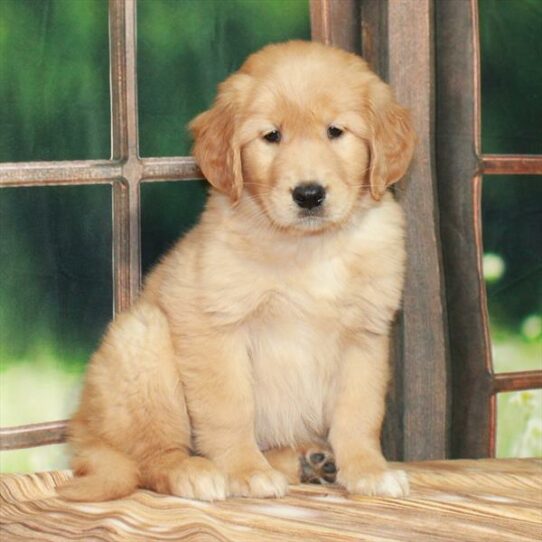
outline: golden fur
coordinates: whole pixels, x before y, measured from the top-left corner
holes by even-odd
[[[407,495],[409,485],[403,472],[388,470],[379,442],[388,378],[388,336],[391,322],[400,303],[405,260],[402,211],[386,188],[404,174],[412,155],[414,137],[407,112],[396,103],[389,88],[355,55],[316,43],[290,42],[272,45],[249,57],[241,69],[220,85],[215,105],[192,121],[195,157],[213,188],[199,224],[179,242],[148,277],[141,295],[131,310],[115,318],[90,363],[80,406],[69,427],[76,478],[58,491],[67,498],[77,500],[105,500],[127,495],[139,486],[186,497],[211,500],[234,495],[268,497],[285,495],[288,483],[299,482],[298,450],[329,442],[337,460],[338,482],[354,494]],[[302,213],[291,197],[296,184],[309,181],[324,184],[327,197],[317,213]],[[262,136],[279,129],[283,138],[277,143],[267,142]],[[330,124],[344,131],[340,137],[327,137]]]

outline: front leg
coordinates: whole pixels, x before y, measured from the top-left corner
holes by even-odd
[[[250,362],[242,335],[231,334],[212,334],[200,340],[191,338],[189,348],[184,348],[181,363],[188,408],[192,424],[192,433],[197,453],[211,459],[227,476],[230,496],[279,497],[285,495],[288,483],[285,476],[272,468],[257,446],[254,429],[254,415],[255,409],[251,377]]]
[[[408,480],[405,472],[400,470],[390,470],[381,452],[380,439],[381,428],[385,412],[385,401],[389,377],[388,356],[389,337],[363,332],[361,336],[348,346],[341,369],[336,399],[332,411],[329,439],[335,454],[338,470],[337,481],[353,494],[401,497],[408,495],[409,489]]]

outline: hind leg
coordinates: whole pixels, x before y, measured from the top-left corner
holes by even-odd
[[[276,448],[269,450],[264,454],[271,466],[285,475],[289,484],[309,483],[320,484],[334,483],[336,478],[336,469],[334,457],[331,450],[328,446],[319,444],[308,445],[300,446],[296,449],[289,447]]]
[[[140,302],[129,312],[119,316],[112,325],[90,364],[79,410],[70,425],[70,442],[74,451],[73,465],[77,478],[63,493],[68,498],[85,500],[84,487],[93,487],[93,500],[107,500],[129,494],[138,486],[183,497],[212,500],[225,498],[225,478],[215,465],[206,459],[190,456],[190,427],[182,385],[175,364],[175,356],[167,320],[159,308],[151,304]]]

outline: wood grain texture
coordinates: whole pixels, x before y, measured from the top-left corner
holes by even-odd
[[[139,156],[138,116],[137,101],[136,30],[137,9],[135,0],[110,0],[109,4],[110,26],[110,72],[112,95],[112,158],[122,162],[122,182],[113,184],[113,275],[114,313],[118,314],[128,309],[136,298],[141,285],[141,245],[140,222],[141,208],[139,184],[142,176],[142,165]]]
[[[391,334],[390,365],[392,369],[392,380],[390,384],[387,398],[386,413],[381,436],[382,447],[385,457],[389,460],[399,461],[404,459],[404,443],[405,437],[403,423],[403,414],[404,410],[403,401],[403,370],[402,327],[398,317],[393,326]],[[388,81],[388,2],[380,0],[362,0],[361,5],[362,55],[372,68],[384,81]]]
[[[535,389],[542,388],[542,370],[533,370],[531,371],[511,372],[494,374],[493,383],[493,391],[494,393]]]
[[[362,57],[368,62],[371,67],[383,80],[388,81],[388,43],[387,39],[388,33],[388,2],[380,0],[362,0],[361,5],[362,50]]]
[[[504,155],[486,154],[481,156],[481,172],[486,175],[542,175],[542,155]]]
[[[451,457],[486,457],[494,454],[494,435],[495,401],[492,392],[492,366],[487,313],[485,285],[483,280],[481,258],[482,246],[480,200],[481,196],[480,159],[480,102],[477,15],[477,2],[473,0],[440,1],[435,2],[437,101],[437,117],[436,146],[441,235],[444,260],[453,390]]]
[[[361,49],[361,36],[360,9],[359,0],[310,0],[311,33],[313,41],[319,41],[326,44],[336,46],[354,52],[359,53]]]
[[[407,216],[407,264],[400,337],[402,373],[402,396],[403,456],[404,460],[443,459],[449,455],[449,404],[446,318],[444,304],[444,290],[439,235],[439,224],[434,157],[434,91],[433,4],[430,0],[395,0],[387,5],[388,59],[388,78],[399,102],[410,109],[418,139],[414,159],[408,175],[399,184],[397,194]]]
[[[450,397],[448,351],[443,276],[439,235],[439,224],[434,156],[434,63],[433,38],[433,2],[426,0],[412,2],[408,0],[362,0],[361,5],[362,37],[362,54],[376,72],[391,85],[400,103],[410,108],[418,138],[414,161],[407,176],[394,189],[407,214],[407,250],[409,255],[403,309],[393,333],[392,363],[395,379],[388,398],[387,413],[383,431],[383,448],[388,458],[413,460],[446,458],[449,453]]]
[[[351,498],[338,488],[315,486],[295,486],[288,497],[278,500],[236,499],[215,503],[205,503],[161,495],[141,490],[128,498],[108,503],[67,503],[56,497],[55,487],[70,476],[68,471],[22,475],[3,475],[0,479],[0,539],[4,542],[38,540],[46,542],[74,540],[95,541],[218,541],[222,542],[293,541],[332,542],[377,541],[427,541],[460,540],[464,542],[503,541],[517,542],[539,540],[542,533],[542,460],[528,460],[467,460],[412,463],[405,466],[411,477],[412,495],[404,500],[363,497]]]
[[[55,421],[53,422],[46,422],[26,425],[6,427],[0,427],[0,450],[9,450],[33,447],[43,445],[60,443],[65,441],[66,437],[66,431],[67,421]]]

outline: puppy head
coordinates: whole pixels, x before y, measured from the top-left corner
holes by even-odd
[[[205,176],[215,188],[230,195],[233,201],[246,200],[258,206],[264,216],[275,225],[285,230],[318,232],[346,222],[357,205],[370,199],[379,200],[388,186],[403,177],[412,156],[415,139],[407,111],[397,104],[388,86],[373,73],[362,59],[353,54],[317,43],[295,41],[266,47],[248,58],[240,70],[220,85],[218,95],[212,108],[195,118],[190,126],[195,139],[194,154]]]

